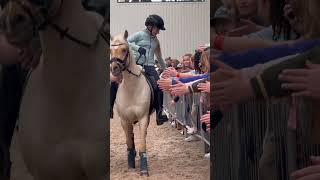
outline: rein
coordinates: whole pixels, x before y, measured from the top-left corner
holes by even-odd
[[[60,34],[60,38],[64,40],[65,37],[74,42],[84,47],[89,48],[95,46],[99,38],[100,35],[108,45],[109,43],[108,39],[111,36],[104,32],[104,28],[108,21],[108,13],[106,12],[104,19],[102,23],[97,32],[98,32],[96,37],[94,41],[90,43],[91,42],[86,42],[74,36],[68,32],[70,28],[63,28],[56,24],[51,22],[49,18],[47,12],[48,14],[47,9],[46,12],[41,12],[41,13],[45,20],[39,25],[35,25],[37,24],[35,19],[31,12],[31,10],[22,2],[18,0],[14,0],[25,10],[32,20],[35,28],[34,29],[35,31],[38,30],[40,31],[45,29],[49,26],[53,28],[54,30]],[[61,10],[64,2],[64,0],[61,0],[59,11]],[[42,11],[45,11],[43,8]]]
[[[39,30],[45,29],[48,24],[50,26],[60,34],[60,38],[63,39],[65,37],[74,42],[87,48],[91,48],[91,47],[95,46],[99,38],[100,35],[108,45],[109,43],[107,33],[106,33],[103,31],[104,27],[107,23],[108,19],[108,14],[106,11],[104,18],[104,19],[98,30],[98,33],[94,41],[90,43],[88,42],[86,42],[72,35],[73,34],[68,33],[69,29],[70,28],[62,28],[58,25],[51,22],[47,17],[45,22],[38,27]],[[63,6],[64,0],[61,0],[59,11],[62,7]]]

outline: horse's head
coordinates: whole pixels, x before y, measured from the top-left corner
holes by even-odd
[[[123,33],[125,34],[120,34],[115,36],[111,38],[111,46],[110,50],[111,62],[111,71],[114,76],[118,76],[129,66],[130,60],[130,52],[129,45],[127,41],[128,34],[127,30]]]
[[[10,43],[17,46],[23,46],[27,44],[36,36],[38,36],[38,31],[46,26],[48,21],[54,16],[56,15],[58,11],[61,7],[63,0],[10,0],[4,5],[2,13],[0,17],[0,27],[2,31],[5,35]]]

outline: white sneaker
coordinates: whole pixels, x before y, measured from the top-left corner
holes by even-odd
[[[204,156],[205,158],[209,158],[210,160],[210,153],[206,153]]]
[[[175,121],[173,121],[170,123],[172,127],[175,127],[176,125]]]
[[[190,136],[184,139],[185,141],[189,142],[193,141],[197,141],[200,139],[194,135],[190,135]]]
[[[187,127],[187,134],[190,134],[191,135],[196,133],[197,131],[197,129],[192,127]]]

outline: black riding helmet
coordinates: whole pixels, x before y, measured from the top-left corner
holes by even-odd
[[[146,26],[155,26],[161,30],[166,30],[164,26],[164,22],[162,18],[159,16],[155,14],[151,15],[149,15],[146,20],[145,23]]]

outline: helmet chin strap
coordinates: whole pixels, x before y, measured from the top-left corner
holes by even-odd
[[[148,31],[149,31],[151,36],[154,37],[155,37],[152,33],[152,31],[154,27],[155,26],[151,26],[151,28],[147,27]]]

